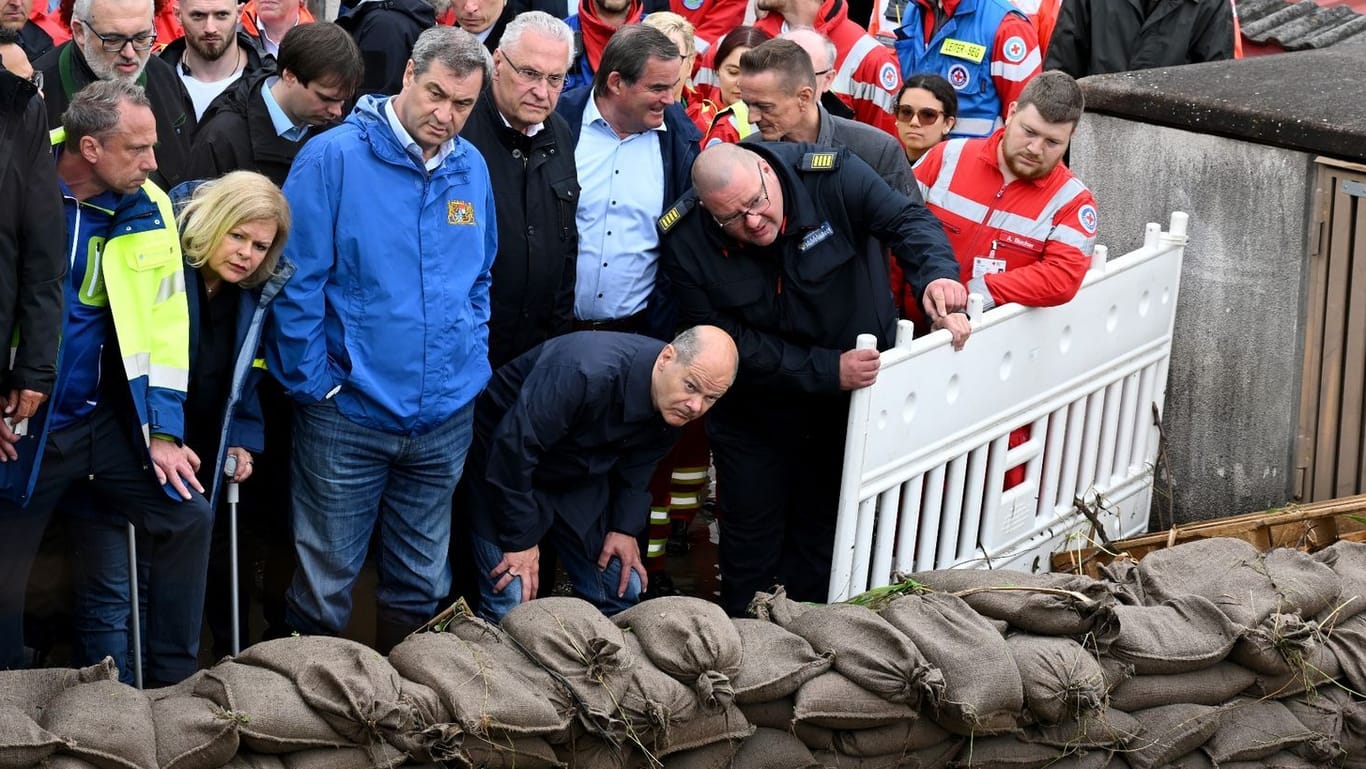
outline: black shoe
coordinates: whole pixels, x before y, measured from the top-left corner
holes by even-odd
[[[641,595],[640,600],[644,601],[659,597],[683,595],[682,591],[675,587],[672,579],[667,572],[662,571],[649,574],[648,581],[649,589]]]
[[[680,518],[672,518],[671,523],[671,529],[665,547],[666,556],[679,556],[687,554],[691,548],[688,536],[688,522]]]

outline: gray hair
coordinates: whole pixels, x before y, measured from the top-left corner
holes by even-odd
[[[779,38],[793,41],[801,45],[800,39],[804,37],[813,38],[819,41],[827,63],[826,68],[833,68],[838,59],[838,54],[836,46],[830,38],[811,27],[797,27],[780,34]]]
[[[65,134],[65,147],[70,150],[78,149],[81,139],[90,136],[102,142],[107,136],[118,128],[121,117],[119,107],[124,104],[151,108],[151,104],[143,87],[129,81],[115,80],[98,80],[83,88],[73,96],[61,119]]]
[[[462,29],[441,25],[423,31],[415,43],[410,57],[415,76],[425,74],[435,60],[451,70],[457,78],[463,78],[477,70],[482,72],[485,84],[492,79],[492,59],[486,48],[475,36]]]
[[[520,47],[522,35],[528,31],[536,33],[565,45],[567,50],[565,68],[572,66],[574,54],[574,34],[568,25],[562,20],[542,11],[528,11],[517,15],[506,26],[499,43],[500,50]]]
[[[697,327],[691,327],[678,333],[671,343],[677,355],[678,362],[687,365],[693,361],[701,348]]]
[[[72,18],[85,24],[92,14],[92,9],[96,0],[75,0],[72,11]],[[149,18],[153,17],[155,13],[155,0],[147,0],[146,4]],[[127,3],[131,0],[104,0],[108,2]]]

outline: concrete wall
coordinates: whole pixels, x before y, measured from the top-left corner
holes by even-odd
[[[1164,419],[1171,492],[1169,511],[1178,523],[1256,511],[1285,504],[1291,497],[1302,341],[1301,299],[1306,271],[1309,210],[1314,177],[1313,155],[1090,113],[1082,121],[1072,145],[1071,166],[1096,194],[1100,216],[1099,240],[1116,256],[1140,246],[1145,222],[1166,222],[1172,210],[1190,213],[1190,242],[1185,254]],[[1170,525],[1160,478],[1151,523],[1155,529]]]

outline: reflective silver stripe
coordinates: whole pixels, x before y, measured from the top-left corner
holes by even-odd
[[[673,481],[697,481],[706,479],[708,476],[707,470],[688,471],[676,469],[671,474]]]
[[[689,495],[670,496],[670,504],[672,508],[687,507],[694,507],[700,504],[699,499],[697,494],[687,494]]]
[[[651,540],[648,545],[646,553],[647,557],[656,557],[664,553],[666,541],[661,541]]]
[[[142,376],[149,376],[151,367],[151,357],[150,352],[140,352],[132,355],[124,356],[123,363],[129,380]]]
[[[979,224],[983,223],[989,212],[989,207],[956,193],[945,190],[941,192],[932,188],[931,195],[927,197],[927,201],[959,216]]]
[[[863,35],[849,50],[845,58],[839,67],[835,78],[832,84],[832,90],[852,94],[854,84],[853,79],[853,74],[870,51],[877,48],[881,45],[871,36]]]
[[[1000,76],[1014,82],[1022,82],[1041,66],[1041,59],[1038,49],[1034,47],[1022,62],[1013,64],[1007,62],[993,61],[990,66],[991,76]]]
[[[941,167],[932,187],[926,187],[921,183],[922,197],[928,202],[947,207],[941,202],[948,192],[965,144],[967,140],[961,139],[948,140],[944,145],[944,150],[941,156]]]
[[[991,119],[964,117],[960,116],[949,135],[956,137],[981,137],[989,135],[1004,123],[999,117]]]
[[[160,283],[153,304],[159,304],[178,294],[183,294],[186,288],[184,278],[183,270],[175,270],[172,274],[168,274]]]
[[[894,109],[895,96],[874,84],[858,82],[854,82],[847,93],[853,99],[871,102],[890,114]]]
[[[719,81],[717,76],[715,70],[709,67],[701,67],[696,73],[693,80],[695,86],[708,85],[719,87]]]
[[[667,523],[669,520],[669,513],[667,508],[656,508],[652,507],[650,510],[650,515],[649,519],[651,524],[656,524]]]
[[[694,45],[695,49],[698,54],[703,54],[709,49],[710,45],[706,40],[695,34],[694,37]]]
[[[1082,232],[1066,225],[1058,225],[1051,234],[1051,239],[1076,248],[1089,255],[1094,250],[1095,237],[1086,235]]]
[[[188,370],[162,365],[152,365],[148,374],[149,386],[164,388],[183,392],[187,391],[188,381]]]
[[[1046,240],[1053,227],[1051,217],[1036,219],[1031,219],[1027,217],[1001,210],[992,212],[988,226],[995,228],[1033,240],[1040,241]]]

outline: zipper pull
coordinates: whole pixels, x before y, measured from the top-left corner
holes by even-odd
[[[997,250],[998,240],[994,239],[991,242],[990,250],[988,256],[989,259],[994,259],[996,255]]]

